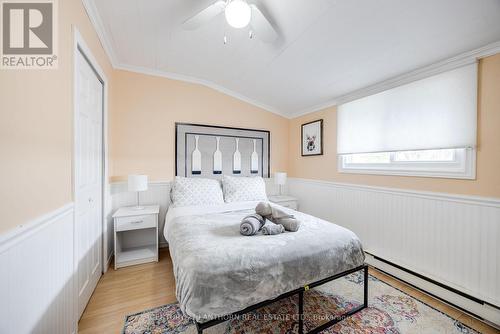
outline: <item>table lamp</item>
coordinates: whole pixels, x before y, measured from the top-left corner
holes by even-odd
[[[279,185],[279,195],[283,195],[283,188],[286,183],[287,179],[287,173],[283,172],[276,172],[274,175],[274,183],[277,185]]]
[[[137,192],[137,204],[133,209],[137,210],[141,210],[145,208],[141,205],[140,207],[139,198],[139,192],[148,190],[148,179],[147,175],[129,175],[128,178],[128,191],[135,192]]]

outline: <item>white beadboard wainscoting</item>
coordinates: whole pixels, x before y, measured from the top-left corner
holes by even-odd
[[[65,334],[76,333],[77,316],[76,308],[74,253],[74,231],[73,204],[69,204],[57,210],[43,216],[4,235],[0,236],[0,333],[7,333],[26,334],[30,333],[49,334]]]
[[[497,307],[500,301],[500,200],[484,198],[393,189],[290,178],[287,186],[289,194],[298,198],[300,210],[334,222],[350,229],[359,235],[367,252],[367,262],[430,293],[496,324],[500,324],[500,311]],[[77,321],[74,246],[74,205],[70,203],[0,237],[0,333],[14,333],[67,334],[76,333]],[[119,206],[134,205],[136,195],[127,191],[126,183],[111,183],[107,199],[108,247],[111,255],[113,240],[111,215]],[[141,193],[141,204],[160,204],[160,239],[165,247],[162,229],[169,200],[170,182],[151,182],[147,191]],[[483,302],[478,302],[444,288],[441,284],[460,291]],[[270,178],[267,182],[268,194],[275,194],[277,189]],[[424,279],[418,275],[431,279],[434,283]]]
[[[351,229],[359,236],[367,253],[367,262],[395,276],[496,324],[500,324],[500,309],[493,306],[500,306],[500,199],[496,199],[405,190],[293,178],[289,178],[288,193],[298,198],[300,210]],[[434,284],[380,260],[388,261],[439,283]],[[478,299],[485,303],[471,300],[442,287],[438,287],[440,283]]]

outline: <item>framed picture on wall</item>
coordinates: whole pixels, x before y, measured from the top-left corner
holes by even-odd
[[[322,119],[309,122],[301,125],[301,138],[302,142],[301,153],[302,156],[314,156],[323,154],[323,119]]]

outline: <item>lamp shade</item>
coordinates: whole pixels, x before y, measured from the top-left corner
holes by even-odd
[[[148,179],[147,175],[129,175],[128,178],[128,191],[144,191],[148,189]]]
[[[274,180],[275,184],[280,185],[285,185],[287,180],[287,173],[283,172],[276,172],[274,175]]]

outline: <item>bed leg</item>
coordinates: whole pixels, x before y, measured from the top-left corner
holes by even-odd
[[[368,306],[368,266],[365,266],[364,269],[364,308],[367,308]]]
[[[299,319],[298,323],[299,325],[298,332],[299,334],[303,334],[304,333],[303,324],[303,306],[304,292],[300,290],[299,295],[298,313]]]
[[[198,322],[196,320],[195,322],[196,327],[197,331],[197,334],[201,334],[203,333],[203,329],[200,327]]]

